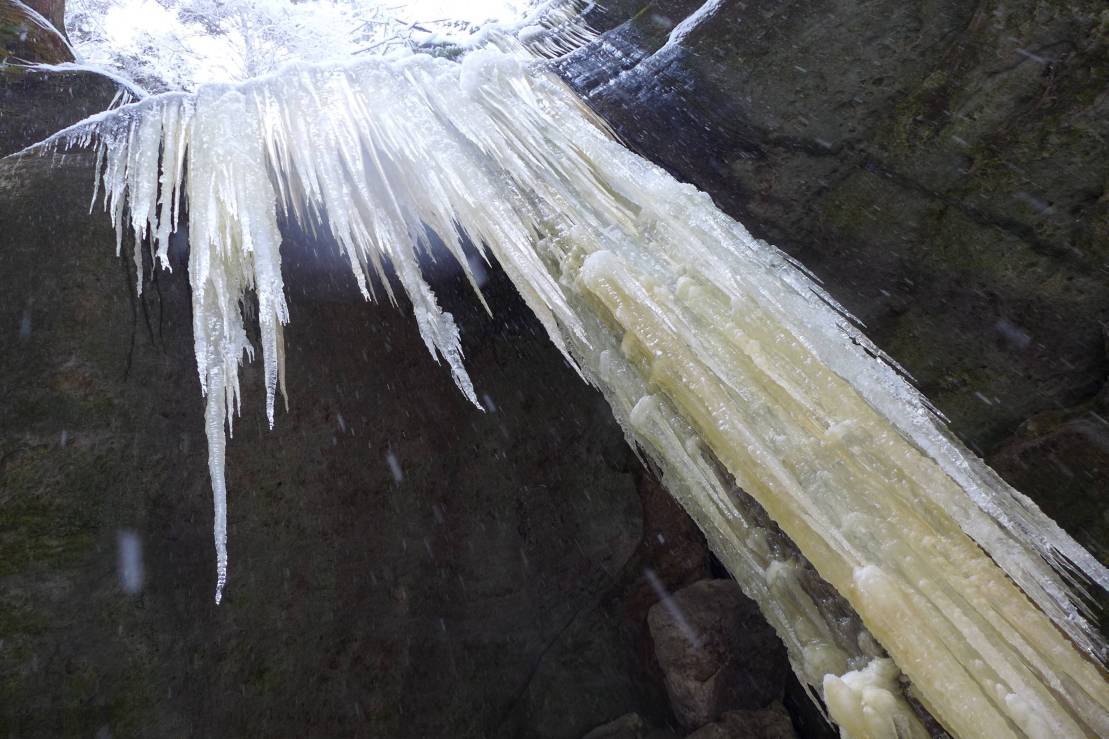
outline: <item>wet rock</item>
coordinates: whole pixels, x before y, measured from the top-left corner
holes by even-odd
[[[55,28],[65,33],[66,30],[64,21],[66,0],[24,0],[24,4],[36,11],[49,21]]]
[[[599,725],[613,715],[614,706],[636,707],[646,726],[661,726],[672,721],[662,677],[653,660],[647,618],[649,608],[659,600],[658,588],[677,589],[704,577],[708,568],[708,551],[703,535],[650,471],[642,467],[631,450],[624,446],[620,453],[610,450],[605,456],[612,469],[634,476],[643,519],[638,541],[619,572],[614,574],[611,589],[600,598],[599,602],[573,619],[551,644],[512,711],[512,725],[527,726],[528,735],[537,739],[567,736],[569,729],[580,730]],[[597,527],[611,526],[610,522],[597,521]],[[599,662],[608,668],[602,673],[596,669]]]
[[[1026,421],[1014,435],[998,446],[988,460],[993,467],[1020,490],[1051,490],[1052,494],[1043,498],[1041,504],[1045,511],[1093,553],[1106,556],[1105,546],[1109,539],[1109,501],[1105,494],[1109,472],[1109,385],[1098,396],[1079,406],[1040,413]],[[1109,595],[1095,588],[1094,593],[1105,605]]]
[[[597,727],[586,734],[582,739],[676,739],[677,735],[668,729],[651,727],[640,715],[632,713]]]
[[[787,678],[783,706],[790,716],[797,733],[805,739],[840,739],[839,731],[825,718],[825,708],[818,697],[815,702],[808,692],[806,686],[803,686],[791,670]]]
[[[117,84],[108,78],[91,72],[76,71],[55,73],[35,72],[0,64],[0,158],[38,142],[88,116],[105,110],[111,103],[118,89]],[[36,101],[31,106],[27,101]]]
[[[11,0],[0,0],[0,64],[7,62],[30,63],[45,63],[49,64],[73,61],[73,55],[66,40],[57,29],[61,28],[64,15],[64,2],[57,0],[24,3]],[[42,20],[48,21],[44,27]]]
[[[730,580],[704,580],[678,591],[651,608],[648,620],[658,662],[661,667],[673,711],[680,722],[691,729],[715,720],[726,710],[760,708],[782,697],[788,668],[784,648],[771,627],[764,621],[755,604],[744,596],[735,582]]]
[[[589,731],[582,739],[642,739],[647,729],[646,725],[638,714],[631,713]]]
[[[660,588],[665,591],[677,591],[709,576],[709,553],[703,534],[663,486],[656,475],[646,469],[638,468],[637,486],[643,506],[644,522],[644,536],[632,562],[638,574],[628,591],[622,595],[627,620],[645,625],[649,609],[659,601]]]
[[[769,710],[745,711],[732,711],[724,713],[718,721],[704,726],[688,735],[686,739],[794,739],[795,733],[789,715],[782,710]]]

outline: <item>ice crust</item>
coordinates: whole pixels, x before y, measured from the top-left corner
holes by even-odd
[[[279,214],[332,236],[367,298],[375,298],[373,275],[395,303],[387,265],[408,297],[428,351],[447,365],[462,393],[480,408],[452,316],[442,310],[418,267],[430,230],[441,238],[481,297],[463,246],[467,239],[500,264],[568,361],[607,397],[630,439],[661,468],[667,486],[704,530],[712,546],[782,636],[797,674],[817,692],[832,686],[836,711],[888,711],[857,724],[916,734],[920,729],[893,684],[882,651],[866,634],[847,634],[798,583],[798,563],[780,554],[716,473],[720,466],[761,506],[854,609],[913,685],[912,692],[952,733],[962,736],[1109,735],[1109,690],[1096,665],[1106,650],[1071,582],[1082,579],[1109,588],[1109,572],[1027,499],[1008,486],[953,437],[927,402],[800,267],[717,209],[709,197],[627,150],[560,80],[509,41],[471,51],[459,62],[419,54],[336,66],[301,66],[243,84],[147,98],[61,131],[47,146],[96,145],[100,164],[97,184],[120,239],[130,238],[142,290],[142,248],[150,248],[155,265],[168,269],[167,248],[187,204],[196,362],[202,388],[214,500],[218,603],[227,579],[225,448],[240,401],[238,366],[253,355],[243,314],[249,304],[259,324],[269,422],[283,381],[283,327],[289,320],[282,279]]]

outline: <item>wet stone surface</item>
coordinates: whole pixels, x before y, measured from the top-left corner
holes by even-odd
[[[691,729],[717,721],[725,711],[733,709],[761,709],[782,698],[789,668],[785,650],[759,612],[756,604],[744,596],[735,581],[720,579],[700,581],[678,591],[652,607],[648,617],[651,635],[673,709],[679,722]]]

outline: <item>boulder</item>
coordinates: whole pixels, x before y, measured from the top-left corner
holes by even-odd
[[[789,716],[783,710],[769,710],[745,711],[732,711],[724,713],[718,721],[704,726],[688,735],[686,739],[794,739],[795,733]]]
[[[1029,419],[989,457],[990,465],[1019,489],[1028,491],[1051,490],[1052,494],[1041,499],[1041,508],[1094,554],[1104,557],[1109,536],[1109,501],[1107,479],[1109,475],[1109,384],[1100,393],[1088,402],[1073,407],[1042,412]],[[1094,587],[1091,593],[1104,610],[1109,604],[1109,593]]]
[[[582,739],[676,739],[676,735],[670,729],[653,727],[638,714],[630,713],[597,727],[586,734]]]
[[[788,664],[783,645],[759,612],[755,603],[744,596],[735,582],[730,580],[703,580],[666,597],[649,611],[648,620],[657,658],[675,716],[685,727],[694,728],[715,720],[727,710],[761,708],[782,697],[788,670]]]
[[[41,72],[0,64],[0,158],[42,141],[56,132],[108,108],[119,88],[116,82],[103,75],[88,71]],[[91,185],[91,171],[85,185]]]
[[[73,61],[73,53],[61,29],[65,3],[60,0],[24,3],[11,0],[0,0],[0,62],[41,63],[49,64]]]

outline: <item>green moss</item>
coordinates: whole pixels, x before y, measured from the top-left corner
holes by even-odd
[[[947,108],[951,90],[951,75],[947,69],[939,69],[927,76],[913,92],[895,106],[888,134],[885,140],[886,145],[895,152],[906,153],[910,150],[932,139],[937,133],[939,122]]]
[[[33,501],[13,501],[4,506],[4,514],[0,522],[0,577],[21,572],[39,564],[54,569],[70,566],[91,550],[95,542],[95,531],[89,521],[77,511]]]
[[[103,458],[75,448],[67,449],[62,457],[57,449],[39,446],[8,452],[0,482],[0,489],[11,491],[4,499],[3,514],[0,518],[0,576],[23,572],[38,565],[56,569],[71,567],[91,550],[95,542],[98,515],[87,503],[98,498],[84,494],[91,488],[106,488],[111,478],[111,470]]]
[[[48,346],[64,355],[65,348],[80,346],[77,335],[81,326],[62,330],[44,330],[39,337],[33,336],[24,348],[24,357],[29,366],[49,366],[47,373],[33,377],[25,374],[21,379],[23,387],[9,398],[4,427],[24,432],[40,430],[47,420],[51,428],[85,429],[102,428],[111,425],[119,413],[116,378],[108,378],[100,368],[118,365],[122,375],[126,358],[125,350],[103,348],[103,356],[96,356],[93,350],[80,349],[83,363],[71,361],[59,366],[55,359],[43,356]],[[6,372],[20,373],[22,368],[14,367]],[[106,310],[102,315],[114,315]]]
[[[47,626],[47,621],[36,612],[19,603],[15,603],[10,598],[0,602],[0,634],[4,635],[6,639],[20,635],[35,635],[43,633]]]

